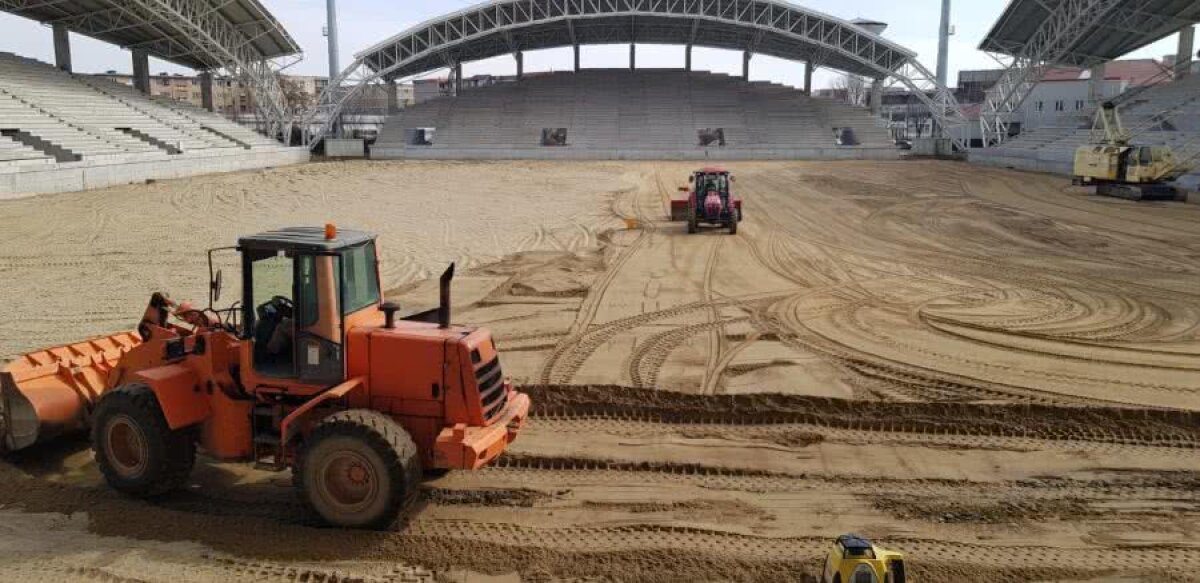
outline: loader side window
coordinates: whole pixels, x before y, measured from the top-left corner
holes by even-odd
[[[379,288],[375,248],[373,244],[368,244],[350,249],[343,253],[344,263],[344,314],[349,314],[379,303]]]

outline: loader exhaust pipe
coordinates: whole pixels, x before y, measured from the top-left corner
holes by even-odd
[[[445,329],[450,327],[451,313],[451,282],[454,276],[455,268],[455,264],[451,263],[447,270],[441,275],[439,288],[440,296],[440,301],[438,311],[438,320],[439,328]]]

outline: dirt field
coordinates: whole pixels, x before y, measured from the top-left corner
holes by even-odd
[[[796,581],[816,572],[818,558],[834,535],[858,531],[906,554],[915,581],[1200,581],[1200,207],[1170,203],[1137,204],[1086,196],[1060,179],[939,162],[736,163],[737,189],[746,199],[746,221],[737,237],[713,229],[686,236],[683,225],[666,221],[665,201],[686,177],[686,163],[371,163],[325,164],[0,203],[0,356],[130,326],[155,288],[186,298],[205,298],[206,248],[230,244],[238,234],[289,224],[336,222],[382,233],[386,282],[407,312],[436,301],[428,278],[451,260],[469,268],[455,281],[456,321],[488,325],[496,334],[507,372],[535,398],[535,416],[498,467],[429,481],[409,521],[386,534],[316,529],[290,491],[290,476],[213,463],[200,464],[188,491],[152,504],[123,498],[104,488],[83,440],[23,452],[0,465],[0,580],[133,581],[269,580],[274,581]]]

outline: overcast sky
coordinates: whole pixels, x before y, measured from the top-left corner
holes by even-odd
[[[342,67],[352,61],[354,53],[425,20],[477,4],[479,0],[338,0],[341,59]],[[797,4],[845,19],[864,17],[889,23],[885,36],[917,52],[922,63],[932,70],[936,68],[937,36],[941,0],[793,0]],[[321,30],[325,23],[325,0],[262,0],[298,41],[305,52],[305,59],[290,69],[289,73],[320,75],[328,74],[327,44]],[[951,84],[955,83],[958,70],[996,67],[993,60],[975,48],[1005,8],[1008,0],[956,0],[952,19],[956,29],[950,50]],[[53,63],[53,48],[50,29],[22,18],[0,12],[0,49]],[[76,72],[131,71],[128,51],[72,33],[72,53]],[[751,77],[755,80],[768,80],[796,86],[803,84],[803,66],[761,55],[752,62]],[[731,51],[696,48],[695,67],[726,73],[740,73],[741,55]],[[638,46],[638,67],[683,67],[683,48],[668,46]],[[626,46],[585,46],[582,53],[583,67],[622,67],[629,61]],[[571,68],[573,59],[569,48],[526,53],[526,71],[533,71]],[[512,59],[506,56],[464,65],[465,73],[513,74],[516,70]],[[1129,56],[1158,58],[1175,52],[1177,39],[1175,35]],[[151,72],[190,72],[185,69],[152,59]],[[836,73],[819,71],[815,83],[818,88],[829,86]]]

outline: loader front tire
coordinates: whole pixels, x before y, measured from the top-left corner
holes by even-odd
[[[184,486],[194,465],[196,448],[194,432],[187,429],[170,430],[156,396],[149,386],[142,384],[130,384],[118,387],[104,395],[97,406],[92,421],[92,446],[98,466],[110,486],[123,493],[143,498],[161,496]]]
[[[379,412],[367,410],[349,410],[333,414],[321,421],[312,432],[297,457],[297,465],[293,469],[293,479],[305,503],[316,516],[332,526],[381,530],[391,527],[418,492],[422,469],[416,445],[404,428],[391,418]]]

